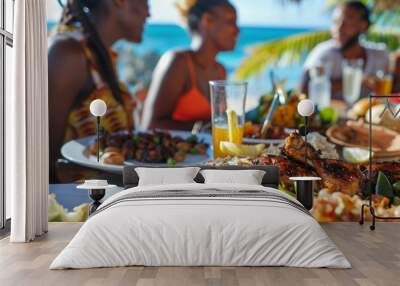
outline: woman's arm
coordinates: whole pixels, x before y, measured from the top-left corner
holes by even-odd
[[[59,39],[50,47],[48,56],[49,62],[49,123],[50,164],[50,175],[51,181],[57,181],[56,176],[56,161],[61,157],[60,150],[63,143],[69,112],[73,104],[75,99],[83,89],[87,78],[87,63],[82,49],[79,43],[74,40],[68,39]]]
[[[145,103],[143,117],[143,122],[142,126],[147,129],[157,128],[181,130],[190,130],[195,122],[182,122],[173,120],[172,115],[180,96],[184,93],[188,80],[188,68],[185,54],[183,53],[171,52],[164,55],[159,62],[154,72],[152,81],[147,98]]]

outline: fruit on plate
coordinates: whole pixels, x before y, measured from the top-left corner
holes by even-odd
[[[364,98],[362,99],[361,99],[357,102],[355,104],[351,110],[356,116],[361,117],[365,116],[367,113],[369,109],[369,98]],[[372,99],[371,104],[372,102],[372,106],[378,105],[381,102],[377,99]]]
[[[322,124],[331,125],[337,123],[338,119],[339,119],[339,115],[336,109],[335,109],[331,107],[324,107],[319,110],[319,117],[321,121]]]
[[[343,157],[346,162],[354,164],[361,164],[366,162],[369,161],[369,151],[365,149],[360,148],[356,148],[347,147],[343,148]]]
[[[373,124],[381,125],[397,131],[400,131],[400,119],[399,117],[395,117],[392,113],[392,111],[395,115],[400,112],[400,105],[399,103],[396,107],[394,104],[391,111],[387,109],[385,110],[386,106],[383,104],[378,104],[380,105],[373,106],[371,110],[372,116],[372,120],[371,120]],[[369,112],[367,112],[365,116],[366,123],[367,122],[369,122]]]
[[[227,113],[228,127],[228,134],[229,140],[230,142],[234,142],[237,137],[237,133],[239,129],[238,117],[235,111],[231,109],[229,109],[225,112]]]
[[[220,150],[226,154],[231,155],[229,156],[248,157],[256,157],[261,155],[265,149],[267,147],[263,144],[251,145],[242,144],[238,144],[226,141],[221,141],[220,144]]]

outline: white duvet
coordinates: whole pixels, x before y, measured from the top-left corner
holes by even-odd
[[[291,205],[273,200],[265,200],[261,198],[231,197],[190,197],[158,198],[118,201],[122,198],[138,192],[178,190],[196,191],[205,193],[209,190],[226,191],[261,191],[287,199],[288,197],[277,190],[260,186],[221,184],[185,184],[131,188],[116,194],[103,203],[98,213],[88,219],[70,243],[52,263],[49,269],[113,267],[141,265],[148,266],[274,266],[351,268],[350,264],[316,221],[308,214]]]

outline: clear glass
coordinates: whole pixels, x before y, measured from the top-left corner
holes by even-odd
[[[13,33],[13,29],[14,13],[14,0],[5,0],[5,30],[10,33]]]
[[[308,87],[310,100],[312,100],[314,104],[320,108],[329,107],[331,103],[331,83],[328,75],[323,67],[318,67],[311,70],[310,73],[311,76]]]
[[[238,121],[238,125],[233,132],[233,143],[242,143],[244,125],[245,121],[245,109],[248,85],[247,82],[212,81],[210,83],[212,110],[212,128],[213,144],[214,158],[225,157],[226,155],[221,151],[219,146],[221,141],[229,141],[228,119],[227,110],[233,110],[237,116]]]
[[[348,105],[352,105],[360,98],[362,85],[364,60],[360,59],[356,59],[354,60],[345,60],[342,65],[342,72],[343,96]]]

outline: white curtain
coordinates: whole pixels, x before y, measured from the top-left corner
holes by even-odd
[[[46,5],[46,0],[15,0],[14,48],[13,92],[6,99],[6,187],[10,188],[12,204],[11,211],[11,242],[29,242],[46,232],[48,228],[47,208],[48,200],[48,97],[47,46]]]

